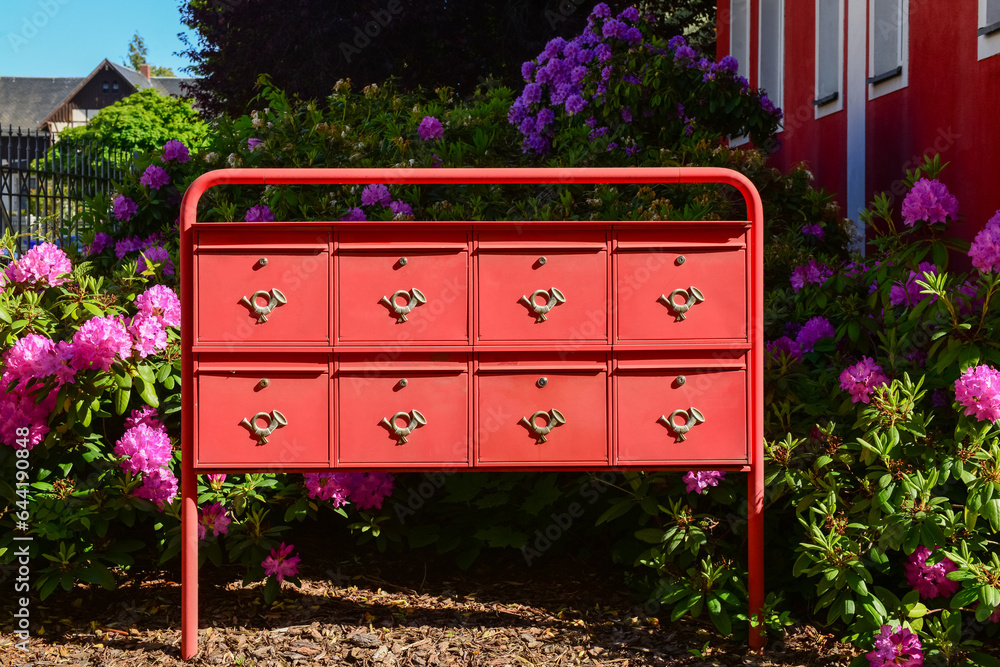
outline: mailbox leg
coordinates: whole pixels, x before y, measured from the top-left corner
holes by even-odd
[[[756,651],[762,650],[764,643],[764,634],[762,610],[765,598],[764,575],[764,545],[763,522],[764,486],[764,463],[758,459],[752,467],[748,477],[748,573],[749,615],[751,619],[749,642],[752,649]]]
[[[182,562],[182,628],[181,655],[184,660],[190,659],[197,653],[198,633],[198,546],[197,477],[187,457],[183,457],[181,488],[182,510],[181,518]]]

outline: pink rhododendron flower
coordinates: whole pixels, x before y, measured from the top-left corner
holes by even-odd
[[[116,444],[114,450],[117,455],[125,458],[121,463],[122,469],[134,475],[142,473],[151,473],[168,464],[172,453],[171,443],[165,429],[153,427],[145,423],[139,423],[126,431]]]
[[[821,284],[834,273],[826,265],[817,263],[815,260],[810,260],[807,264],[796,267],[792,272],[790,280],[794,291],[797,292],[803,288],[806,284]]]
[[[0,441],[16,449],[30,449],[42,442],[49,431],[47,423],[49,416],[54,408],[58,390],[54,388],[41,403],[36,403],[36,394],[23,387],[18,387],[6,393],[0,393]],[[27,435],[23,435],[25,431],[19,429],[27,429]]]
[[[56,346],[55,342],[44,336],[37,334],[28,334],[19,340],[10,348],[3,353],[5,370],[3,374],[4,390],[13,380],[38,379],[46,377],[51,366],[51,358],[55,351]]]
[[[983,272],[1000,271],[1000,209],[988,222],[985,226],[976,236],[971,245],[968,253],[972,261],[973,266]]]
[[[170,180],[166,171],[160,166],[151,164],[145,170],[143,174],[140,178],[140,183],[150,189],[157,190],[161,187],[168,184]]]
[[[151,287],[136,297],[135,303],[139,313],[149,317],[157,317],[161,319],[164,326],[179,327],[181,322],[180,302],[175,292],[169,286],[157,284]]]
[[[75,333],[73,339],[74,348],[73,367],[79,370],[94,368],[104,371],[109,370],[112,363],[116,358],[127,358],[132,352],[132,339],[125,327],[120,321],[109,317],[95,317],[84,323]]]
[[[876,387],[886,384],[888,380],[883,374],[880,366],[869,357],[865,356],[857,364],[845,368],[840,377],[840,383],[842,388],[850,393],[852,397],[852,403],[862,402],[868,404],[870,401],[870,397]]]
[[[305,484],[309,497],[324,500],[331,500],[334,507],[341,507],[347,503],[350,490],[350,482],[349,473],[304,473]]]
[[[726,473],[723,471],[689,471],[683,476],[683,480],[686,484],[686,491],[701,494],[709,487],[717,486]]]
[[[938,222],[944,223],[948,217],[953,219],[957,218],[958,204],[957,200],[940,181],[921,178],[914,185],[905,197],[902,206],[902,212],[905,224],[912,227],[917,221],[922,220],[932,223]]]
[[[381,508],[384,499],[391,494],[393,486],[393,476],[388,473],[350,473],[349,483],[350,489],[350,500],[356,504],[359,509]]]
[[[959,582],[951,580],[946,577],[947,573],[959,569],[948,557],[943,557],[940,562],[929,566],[926,562],[927,558],[931,555],[931,551],[926,547],[922,545],[917,547],[909,557],[904,567],[905,575],[908,583],[924,598],[932,598],[940,596],[949,597],[959,589]]]
[[[122,195],[118,195],[113,202],[113,213],[116,219],[125,222],[129,221],[137,212],[138,206],[135,201]]]
[[[175,161],[179,163],[184,163],[188,162],[190,158],[190,154],[188,149],[184,143],[178,140],[169,140],[163,145],[162,162]]]
[[[246,211],[245,221],[250,222],[270,222],[275,220],[274,216],[267,205],[255,205]]]
[[[261,564],[264,568],[266,575],[275,575],[279,583],[286,577],[292,577],[296,575],[298,571],[299,555],[289,556],[293,548],[292,544],[286,545],[283,541],[280,546],[271,550],[270,554],[263,560]]]
[[[164,505],[172,502],[177,494],[178,488],[177,479],[168,468],[162,467],[143,475],[143,485],[133,492],[134,496],[148,499],[156,503],[161,511]]]
[[[826,318],[820,316],[809,319],[801,328],[796,336],[796,340],[802,353],[812,352],[817,342],[823,338],[835,336],[835,331],[833,327]]]
[[[914,306],[929,295],[921,293],[924,288],[917,283],[918,280],[927,282],[923,274],[928,273],[936,275],[937,271],[935,266],[931,263],[927,262],[923,262],[919,264],[918,271],[910,271],[905,285],[893,285],[890,289],[890,304],[894,306],[896,305],[905,304],[909,306]],[[936,299],[936,296],[932,296],[932,300]]]
[[[7,267],[5,274],[8,280],[18,283],[32,284],[40,287],[57,286],[65,283],[67,279],[60,276],[72,272],[72,265],[66,253],[52,243],[44,242],[33,247]]]
[[[133,409],[123,425],[126,430],[130,429],[140,424],[145,424],[155,429],[159,429],[165,432],[165,428],[159,420],[157,409],[147,405],[139,409]]]
[[[443,135],[443,128],[441,122],[436,118],[432,116],[425,116],[422,120],[418,128],[418,134],[421,139],[425,141],[442,139]]]
[[[227,517],[225,507],[218,501],[204,507],[200,514],[198,527],[199,535],[199,539],[205,539],[207,535],[207,530],[211,529],[213,535],[228,534],[228,526],[232,521]]]
[[[215,490],[220,490],[223,483],[225,482],[227,475],[223,473],[224,474],[210,474],[205,476],[210,486]]]
[[[145,358],[158,352],[166,349],[168,342],[167,334],[162,322],[159,317],[148,317],[138,313],[132,319],[127,329],[132,338],[133,346],[141,358]]]
[[[988,365],[981,365],[968,368],[956,381],[955,386],[956,400],[966,408],[965,415],[974,416],[981,421],[989,420],[995,422],[1000,418],[1000,372]]]
[[[382,184],[369,184],[363,189],[361,197],[362,205],[368,205],[381,204],[383,207],[390,206],[391,196],[386,185]]]
[[[919,638],[909,630],[897,625],[895,631],[888,625],[883,625],[874,641],[874,650],[866,654],[871,667],[897,666],[906,667],[919,667],[923,665],[923,655]]]

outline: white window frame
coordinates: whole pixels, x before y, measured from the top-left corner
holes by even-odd
[[[736,21],[732,0],[730,4],[730,18],[729,22],[730,32],[729,54],[736,58],[738,62],[738,74],[750,81],[750,61],[751,13],[752,0],[744,0],[745,11],[742,18],[744,27],[743,34],[746,46],[746,53],[738,55],[733,53],[733,36],[735,32]],[[732,148],[749,142],[749,135],[730,137],[729,144]]]
[[[835,91],[836,99],[819,105],[822,96],[830,94],[819,90],[820,76],[820,5],[823,0],[816,0],[815,23],[815,50],[814,95],[815,118],[818,119],[840,111],[844,109],[844,77],[845,55],[844,47],[845,39],[845,0],[837,0],[838,6],[837,31],[836,35],[837,45],[837,70],[836,74],[837,86]]]
[[[766,94],[775,107],[784,110],[784,103],[783,99],[785,71],[785,0],[775,0],[779,5],[779,26],[777,27],[779,63],[777,78],[779,83],[777,91],[765,90]],[[762,35],[763,23],[761,19],[763,4],[762,0],[757,0],[758,13],[758,43],[757,66],[757,77],[758,87],[760,87],[762,58]],[[783,116],[777,129],[778,133],[783,132],[785,119]]]
[[[1000,54],[1000,30],[992,29],[998,24],[987,25],[987,12],[989,0],[979,0],[978,18],[977,25],[977,59],[980,60]],[[1000,2],[1000,0],[992,0],[995,2]]]
[[[875,0],[869,0],[868,5],[869,28],[868,41],[868,79],[866,79],[868,91],[868,99],[872,100],[902,89],[908,86],[909,60],[909,14],[910,0],[900,0],[900,24],[899,28],[900,40],[900,74],[876,81],[871,80],[885,73],[875,71],[875,49],[873,48],[875,31],[877,27],[874,20],[875,10]]]

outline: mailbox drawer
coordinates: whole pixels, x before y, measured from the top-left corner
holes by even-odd
[[[416,248],[403,245],[376,250],[366,243],[341,243],[339,247],[338,290],[339,318],[339,341],[343,343],[362,342],[422,343],[431,342],[467,343],[469,339],[468,293],[469,265],[467,242],[443,243],[442,249]]]
[[[233,468],[267,468],[327,467],[330,460],[330,377],[324,365],[314,371],[284,372],[238,370],[240,371],[201,370],[196,373],[198,394],[197,421],[198,436],[196,454],[197,465],[205,467],[224,465]]]
[[[515,369],[503,366],[481,365],[477,377],[477,465],[606,465],[608,461],[607,397],[608,389],[606,367]]]
[[[653,369],[628,369],[620,366],[615,377],[617,403],[616,407],[617,463],[625,465],[649,464],[748,463],[747,370],[734,368],[697,369],[675,368]]]
[[[197,338],[200,343],[226,343],[232,345],[249,343],[330,344],[330,276],[328,248],[295,250],[262,248],[251,251],[202,250],[197,255]]]
[[[485,249],[481,245],[478,257],[478,307],[479,342],[500,341],[606,343],[608,339],[608,255],[604,246],[575,250],[537,248]]]
[[[620,341],[747,339],[747,315],[746,254],[744,248],[729,248],[718,250],[695,249],[644,250],[619,248],[615,275],[617,334]]]
[[[469,376],[467,363],[460,366],[437,366],[401,363],[392,368],[342,364],[338,373],[337,464],[342,466],[385,465],[399,466],[442,465],[467,466],[469,461]]]

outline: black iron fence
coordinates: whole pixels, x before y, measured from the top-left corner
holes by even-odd
[[[125,152],[90,142],[56,141],[47,133],[16,128],[0,128],[0,231],[9,231],[18,238],[19,247],[22,251],[42,239],[62,244],[75,243],[79,233],[77,215],[86,197],[110,193],[114,182],[120,180],[131,156]]]

